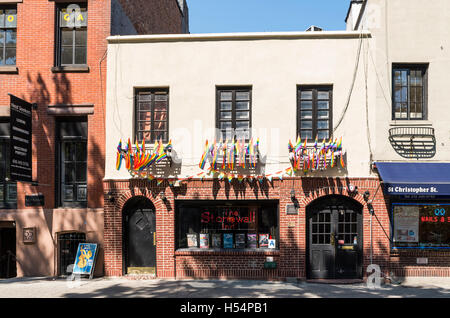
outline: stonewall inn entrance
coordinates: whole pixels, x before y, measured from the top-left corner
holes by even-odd
[[[307,277],[311,279],[358,279],[362,278],[362,248],[363,246],[362,207],[358,202],[344,196],[334,195],[330,195],[316,200],[307,206],[306,214],[307,264],[306,262]]]
[[[123,218],[124,240],[123,244],[124,250],[124,272],[127,274],[149,274],[156,275],[156,222],[155,209],[151,201],[145,197],[139,196],[130,199],[125,205],[123,209]]]

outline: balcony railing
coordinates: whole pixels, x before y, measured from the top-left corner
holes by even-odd
[[[436,153],[436,141],[434,132],[434,128],[428,127],[411,127],[397,127],[389,129],[389,140],[392,146],[397,153],[404,158],[413,159],[425,159],[434,157]]]

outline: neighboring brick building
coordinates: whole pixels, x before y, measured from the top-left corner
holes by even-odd
[[[0,277],[41,275],[50,276],[64,274],[68,264],[73,263],[74,251],[79,241],[99,242],[101,248],[96,269],[97,276],[103,273],[103,187],[105,144],[105,103],[106,91],[107,37],[111,35],[170,33],[180,33],[187,30],[187,5],[184,11],[177,1],[101,0],[77,1],[78,7],[72,16],[66,11],[72,3],[66,1],[30,0],[8,0],[0,2],[0,167],[1,188],[0,199]],[[37,109],[33,110],[33,184],[20,182],[14,183],[8,181],[9,131],[9,93],[36,105]],[[26,206],[25,197],[39,193],[45,202],[36,207]],[[33,228],[35,233],[35,243],[24,243],[23,234]],[[75,29],[69,23],[72,19],[77,22]]]

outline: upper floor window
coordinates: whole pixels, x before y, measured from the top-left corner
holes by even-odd
[[[217,88],[216,124],[216,128],[220,130],[221,135],[218,139],[231,140],[235,137],[239,140],[244,139],[248,142],[251,136],[251,93],[252,91],[250,87],[225,87],[221,88]]]
[[[57,7],[57,47],[56,62],[58,66],[81,65],[87,64],[87,9],[86,4],[74,4],[66,3]]]
[[[393,107],[392,114],[393,120],[419,120],[426,119],[426,101],[427,79],[427,65],[394,65],[392,74],[393,92]]]
[[[135,114],[135,129],[136,137],[139,142],[145,139],[145,142],[152,143],[156,141],[162,140],[162,142],[168,142],[168,113],[169,93],[168,89],[156,88],[158,89],[140,89],[136,91]]]
[[[87,121],[83,118],[81,119],[72,119],[62,120],[57,122],[58,147],[59,149],[58,154],[59,188],[60,205],[66,207],[83,207],[87,206],[87,138],[88,134]]]
[[[0,6],[0,66],[9,65],[16,65],[16,52],[17,30],[17,10],[15,7],[7,6]]]
[[[0,208],[15,208],[17,203],[17,186],[16,182],[9,181],[10,177],[10,138],[9,120],[1,120],[0,123]]]
[[[301,86],[298,88],[297,127],[297,133],[301,139],[307,139],[311,141],[316,138],[320,141],[331,138],[332,134],[332,86],[319,86],[315,87],[307,86]]]

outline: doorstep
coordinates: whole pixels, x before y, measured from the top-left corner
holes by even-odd
[[[306,282],[309,283],[329,284],[359,284],[364,283],[364,280],[362,279],[307,279]]]
[[[157,276],[153,274],[128,274],[123,276],[125,279],[132,280],[156,280],[157,278]]]

